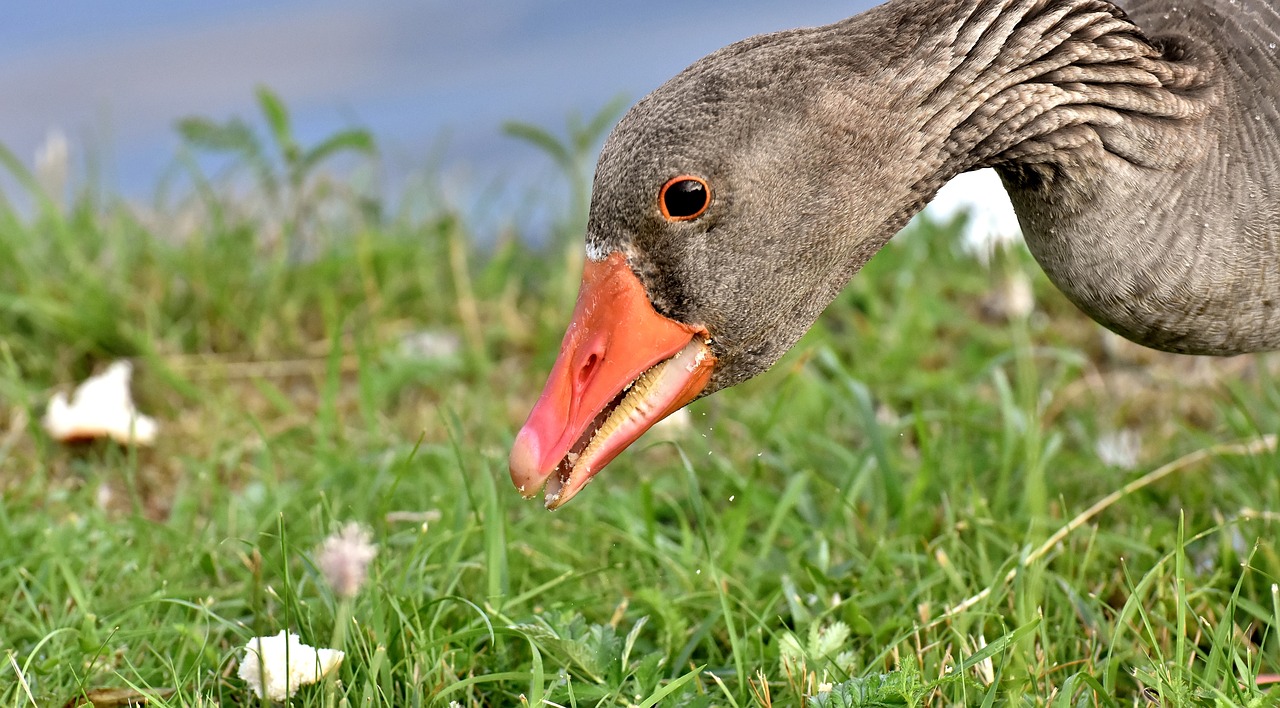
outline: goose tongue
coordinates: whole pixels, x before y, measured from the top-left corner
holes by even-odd
[[[513,482],[523,495],[530,498],[546,486],[546,506],[551,510],[565,503],[611,460],[652,425],[692,400],[706,387],[715,364],[705,330],[663,317],[655,311],[641,284],[619,252],[602,261],[588,261],[572,319],[543,392],[517,436],[508,461]]]

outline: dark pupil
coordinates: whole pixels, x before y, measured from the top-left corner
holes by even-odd
[[[664,197],[664,204],[669,215],[676,218],[689,217],[698,214],[706,205],[708,198],[705,186],[696,180],[684,180],[671,185],[666,191]]]

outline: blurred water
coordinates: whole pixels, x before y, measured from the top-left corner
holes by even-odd
[[[380,141],[391,186],[417,167],[436,166],[465,192],[481,193],[495,183],[537,182],[545,163],[534,151],[500,134],[501,121],[512,118],[558,127],[571,110],[590,114],[619,93],[636,99],[697,58],[725,44],[758,32],[829,22],[860,11],[869,1],[825,0],[787,6],[765,0],[712,0],[701,2],[598,3],[581,0],[500,0],[489,2],[286,0],[220,0],[216,3],[134,0],[124,3],[72,0],[45,4],[3,0],[6,21],[0,31],[0,142],[28,161],[51,127],[64,131],[80,159],[92,154],[105,185],[132,198],[148,198],[177,150],[173,121],[190,113],[220,118],[255,115],[253,87],[264,83],[279,92],[292,110],[303,140],[313,140],[348,124],[369,127]]]

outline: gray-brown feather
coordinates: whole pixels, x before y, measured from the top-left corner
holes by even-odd
[[[1280,89],[1280,15],[1262,0],[1225,0],[1213,2],[1127,2],[1129,16],[1164,54],[1160,59],[1168,69],[1159,88],[1134,94],[1132,104],[1104,109],[1113,120],[1091,126],[1095,136],[1070,156],[1055,156],[1056,178],[1045,188],[1023,180],[1026,170],[1017,163],[1001,169],[1033,253],[1055,282],[1077,305],[1103,324],[1138,343],[1179,353],[1228,354],[1280,348],[1280,114],[1276,113]],[[1112,89],[1094,89],[1092,106],[1104,101]]]

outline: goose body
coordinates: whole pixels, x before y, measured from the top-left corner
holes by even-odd
[[[597,168],[586,238],[587,262],[578,303],[546,388],[516,440],[509,462],[514,483],[528,496],[545,487],[550,509],[564,503],[650,425],[695,398],[735,384],[768,369],[807,330],[844,285],[951,177],[976,168],[994,167],[1008,191],[1030,250],[1057,286],[1090,317],[1135,342],[1173,352],[1225,355],[1280,348],[1280,6],[1269,0],[1130,0],[1119,5],[1102,0],[895,0],[839,23],[748,38],[703,58],[643,99],[625,115],[604,146]]]

